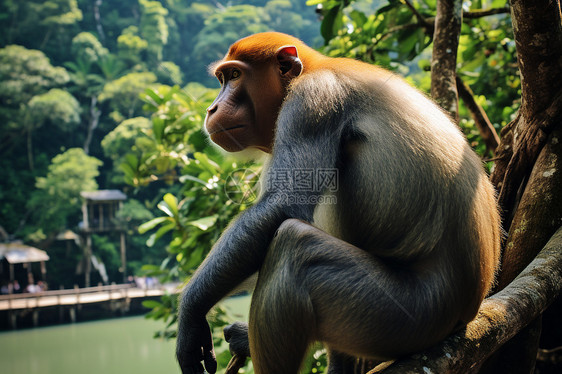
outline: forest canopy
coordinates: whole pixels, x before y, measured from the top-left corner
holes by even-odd
[[[319,18],[314,8],[295,0],[209,2],[129,0],[121,1],[52,0],[10,1],[0,3],[0,201],[0,225],[4,240],[22,240],[38,245],[54,254],[48,264],[51,286],[81,284],[83,276],[73,276],[75,266],[84,254],[77,247],[66,267],[70,270],[62,273],[57,254],[67,246],[56,239],[57,234],[67,229],[76,230],[81,220],[80,190],[117,189],[125,191],[129,198],[123,211],[130,215],[122,218],[129,226],[129,274],[137,273],[143,264],[156,264],[169,256],[164,241],[147,248],[148,235],[139,235],[136,229],[146,217],[151,218],[158,212],[157,203],[167,193],[178,194],[181,190],[178,172],[194,150],[202,151],[206,141],[199,133],[209,88],[219,86],[207,72],[208,64],[220,58],[231,43],[243,36],[260,31],[275,30],[289,32],[313,45],[320,46]],[[110,279],[119,273],[117,238],[110,238],[95,255],[109,267]],[[70,182],[69,177],[56,172],[63,156],[79,173],[95,173],[94,177],[77,177],[80,183]],[[170,106],[169,121],[174,122],[171,129],[156,119],[163,110],[160,105]],[[187,144],[191,135],[198,138],[199,146]],[[58,190],[72,183],[72,189]],[[188,116],[177,121],[180,115]]]

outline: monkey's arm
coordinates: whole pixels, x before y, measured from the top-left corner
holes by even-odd
[[[176,351],[178,360],[183,373],[202,373],[202,368],[200,362],[204,359],[207,372],[214,373],[216,369],[216,364],[212,352],[213,348],[209,328],[205,319],[207,312],[219,301],[237,286],[259,269],[265,255],[267,247],[277,227],[283,222],[284,218],[281,211],[265,203],[258,203],[246,211],[235,220],[223,234],[185,288],[181,296],[179,308],[177,344]]]

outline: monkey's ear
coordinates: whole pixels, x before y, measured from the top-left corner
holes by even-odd
[[[281,75],[291,78],[294,78],[300,75],[303,69],[302,63],[298,56],[298,52],[296,46],[283,46],[276,51],[276,57],[279,64],[280,71]]]

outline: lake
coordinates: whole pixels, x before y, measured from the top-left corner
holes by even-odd
[[[141,316],[98,321],[6,332],[0,333],[0,372],[6,374],[130,374],[152,374],[156,373],[181,374],[175,359],[175,340],[167,341],[153,338],[154,332],[164,326],[162,321],[147,320]],[[226,306],[236,314],[245,314],[243,309],[248,307],[249,297],[228,299]]]

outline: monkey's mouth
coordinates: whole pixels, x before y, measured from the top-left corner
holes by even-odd
[[[229,152],[234,152],[242,150],[246,147],[244,139],[244,134],[247,128],[245,125],[237,125],[226,128],[221,128],[214,130],[209,131],[210,138],[213,142]]]
[[[220,133],[234,130],[246,127],[243,125],[236,125],[227,128],[223,128],[213,129],[209,131],[209,135],[215,135]]]

